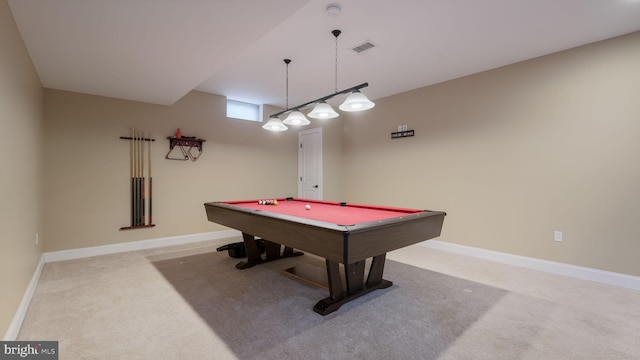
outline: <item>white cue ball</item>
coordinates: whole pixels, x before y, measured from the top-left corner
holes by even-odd
[[[311,206],[308,204],[305,206],[306,210],[310,210]]]

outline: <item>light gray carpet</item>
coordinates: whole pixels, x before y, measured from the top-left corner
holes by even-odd
[[[310,257],[287,259],[240,271],[233,267],[238,260],[214,251],[221,244],[238,240],[236,238],[45,264],[42,274],[18,336],[18,340],[58,340],[60,359],[250,359],[436,359],[440,360],[479,359],[531,360],[550,359],[640,359],[640,292],[586,281],[578,280],[417,246],[408,247],[389,254],[385,277],[395,283],[391,288],[377,291],[344,306],[338,312],[323,317],[312,311],[312,306],[328,292],[283,276],[278,271]]]
[[[506,291],[387,260],[385,277],[395,283],[391,288],[377,291],[343,306],[336,312],[324,317],[312,311],[313,304],[328,295],[328,291],[283,276],[273,269],[261,266],[239,271],[233,265],[239,261],[214,253],[201,254],[155,262],[156,267],[178,292],[239,358],[244,359],[435,359],[502,297]],[[295,260],[305,261],[304,257]]]

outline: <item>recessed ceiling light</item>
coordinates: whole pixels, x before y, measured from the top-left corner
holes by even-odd
[[[329,4],[326,9],[328,15],[332,17],[337,17],[341,12],[341,5],[337,3],[331,3],[333,4]]]

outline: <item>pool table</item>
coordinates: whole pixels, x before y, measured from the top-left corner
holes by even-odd
[[[314,311],[322,315],[332,313],[345,303],[375,290],[389,287],[393,283],[383,278],[384,265],[387,252],[440,236],[446,213],[435,211],[355,204],[294,198],[277,198],[277,205],[265,205],[256,200],[210,202],[204,204],[208,220],[241,231],[247,253],[247,260],[236,265],[237,269],[245,269],[261,263],[303,254],[293,249],[310,253],[325,259],[329,293],[329,297],[321,300],[314,306]],[[266,250],[264,256],[259,251],[256,242],[257,237],[264,241]],[[366,279],[365,274],[367,259],[371,259]]]

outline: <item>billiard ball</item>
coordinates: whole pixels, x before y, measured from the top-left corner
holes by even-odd
[[[305,206],[306,210],[310,210],[311,208],[312,207],[308,204]]]

